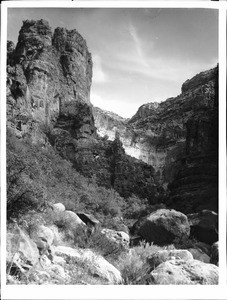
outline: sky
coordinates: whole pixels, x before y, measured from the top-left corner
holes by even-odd
[[[132,117],[141,105],[150,102],[159,102],[180,94],[183,82],[200,72],[216,66],[218,59],[218,10],[193,8],[108,8],[9,8],[8,12],[8,39],[17,42],[18,34],[24,19],[44,19],[48,21],[53,31],[57,27],[64,27],[68,29],[76,29],[85,38],[89,50],[92,54],[93,64],[93,76],[91,92],[91,103],[103,109],[114,112],[123,117]]]

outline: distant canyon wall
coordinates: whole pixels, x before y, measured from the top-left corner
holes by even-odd
[[[216,103],[215,89],[217,74],[217,67],[208,71],[202,72],[191,79],[186,81],[182,86],[182,91],[180,95],[176,97],[170,98],[160,103],[155,102],[142,105],[131,119],[124,119],[112,114],[106,112],[98,108],[93,108],[94,116],[98,134],[102,136],[107,135],[113,141],[116,132],[119,132],[120,139],[127,154],[143,161],[153,166],[164,184],[170,182],[174,177],[177,171],[178,159],[186,152],[187,123],[191,118],[202,113],[206,114],[215,107]]]

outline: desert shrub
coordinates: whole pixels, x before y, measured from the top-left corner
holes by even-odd
[[[41,182],[37,181],[35,185],[32,178],[36,174],[30,170],[31,166],[29,161],[26,161],[25,157],[20,157],[9,151],[8,150],[7,159],[7,217],[17,217],[21,213],[25,213],[29,210],[34,208],[38,208],[40,204],[44,199],[45,190]]]
[[[95,178],[86,178],[80,174],[73,168],[72,164],[64,159],[54,151],[50,145],[44,146],[33,144],[29,137],[19,139],[12,135],[7,135],[7,150],[8,160],[7,171],[8,193],[7,197],[8,203],[8,214],[11,216],[22,210],[25,212],[31,209],[38,210],[40,204],[46,201],[52,203],[60,202],[64,204],[66,209],[74,211],[82,211],[93,214],[101,222],[105,219],[121,216],[124,208],[124,199],[113,189],[108,189],[97,185]]]
[[[120,270],[125,284],[127,285],[134,284],[134,285],[139,284],[147,284],[147,280],[149,280],[149,276],[147,276],[151,270],[151,268],[147,260],[147,258],[156,252],[167,248],[167,247],[160,247],[156,245],[147,243],[143,241],[140,245],[135,247],[131,249],[129,253],[123,253],[119,258],[115,266]],[[168,248],[172,248],[174,246],[169,246]]]
[[[82,261],[76,258],[69,258],[66,260],[66,264],[65,268],[67,272],[70,277],[68,284],[74,285],[77,284],[83,284],[102,285],[107,284],[106,280],[97,276],[95,276],[91,271],[91,267],[90,269],[91,262],[86,260]]]
[[[140,217],[147,209],[149,204],[147,199],[141,199],[138,197],[134,195],[132,195],[132,196],[126,199],[126,203],[124,211],[124,214],[125,218],[130,219],[136,219]]]
[[[124,281],[124,284],[128,285],[137,284],[141,284],[141,281],[142,277],[149,273],[149,265],[145,262],[143,261],[139,255],[135,254],[136,255],[126,255],[119,260],[119,267],[118,267],[121,272],[122,277]]]

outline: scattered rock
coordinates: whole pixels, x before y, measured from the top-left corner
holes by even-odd
[[[47,250],[53,244],[54,240],[54,235],[53,231],[49,228],[43,225],[34,225],[30,228],[29,233],[31,238],[36,244],[38,248],[41,252]]]
[[[53,245],[57,246],[58,245],[61,243],[61,238],[60,234],[58,230],[58,227],[56,225],[52,225],[47,227],[50,229],[51,229],[54,235]]]
[[[174,210],[160,209],[150,214],[144,221],[144,222],[139,229],[138,234],[144,239],[149,242],[152,242],[158,245],[171,244],[175,238],[180,238],[189,236],[190,230],[189,224],[186,216],[180,212]]]
[[[117,231],[110,229],[102,229],[101,232],[102,233],[110,240],[114,242],[119,245],[120,243],[123,247],[128,248],[129,246],[130,238],[128,234],[123,231]]]
[[[187,249],[192,255],[194,259],[198,260],[205,263],[210,263],[210,257],[200,249],[198,248],[191,248]]]
[[[200,241],[211,245],[212,244],[218,240],[218,217],[217,213],[214,212],[209,210],[202,210],[201,212],[193,214],[191,214],[187,215],[191,230],[191,235]]]
[[[51,261],[46,255],[42,255],[42,257],[41,255],[39,261],[43,269],[46,269],[50,267],[51,265]]]
[[[67,210],[63,212],[63,217],[65,221],[69,224],[70,224],[71,227],[75,227],[75,228],[79,225],[86,226],[86,224],[79,218],[77,214],[71,211],[67,211]]]
[[[210,259],[210,263],[214,264],[218,266],[219,264],[219,242],[216,242],[212,245],[211,250]]]
[[[201,250],[209,256],[210,255],[211,247],[210,245],[202,242],[196,242],[193,246],[194,248],[199,249]]]
[[[39,253],[36,245],[29,237],[26,233],[19,228],[18,228],[12,233],[7,233],[7,267],[11,268],[14,264],[14,267],[19,268],[22,273],[28,270],[33,266],[35,266],[38,262],[39,257]]]
[[[58,256],[65,258],[80,258],[81,256],[80,252],[79,251],[79,250],[69,247],[65,246],[59,246],[55,248],[55,255]]]
[[[55,213],[56,212],[61,212],[65,211],[65,206],[61,203],[54,203],[52,206],[52,207]]]
[[[91,272],[108,281],[109,284],[120,284],[122,283],[122,279],[120,271],[118,270],[111,264],[101,256],[96,254],[93,252],[89,250],[84,250],[82,256],[82,260],[88,263]]]
[[[56,264],[61,265],[59,266],[64,266],[66,263],[65,259],[63,257],[55,255],[53,258],[53,263]]]
[[[106,280],[110,284],[119,284],[122,282],[122,278],[119,270],[118,270],[100,255],[96,254],[90,250],[86,249],[75,249],[68,247],[62,246],[58,246],[55,250],[56,255],[61,256],[67,259],[75,259],[74,262],[76,268],[76,261],[77,261],[84,264],[89,270],[92,274],[100,277]]]
[[[157,284],[168,285],[172,284],[177,285],[181,284],[190,285],[202,284],[211,285],[218,285],[218,267],[214,265],[201,262],[197,260],[187,260],[189,261],[181,260],[170,260],[172,261],[167,261],[161,264],[154,270],[150,273],[151,279],[153,284]]]
[[[178,259],[188,261],[188,260],[192,260],[193,258],[192,254],[189,251],[185,250],[161,250],[153,254],[149,257],[148,256],[147,261],[152,268],[153,269],[154,269],[159,265],[164,262],[171,260],[175,260]]]
[[[93,215],[82,212],[77,212],[77,214],[82,221],[87,225],[90,226],[94,226],[94,227],[98,225],[99,224],[100,224],[99,220],[96,219]]]
[[[57,275],[59,276],[63,279],[67,279],[65,278],[67,277],[65,271],[63,267],[59,265],[51,264],[53,265],[50,265],[48,270],[54,272],[56,276]]]

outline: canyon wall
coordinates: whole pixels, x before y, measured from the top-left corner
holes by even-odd
[[[218,120],[218,67],[202,72],[183,84],[181,94],[160,103],[150,103],[142,105],[131,119],[125,119],[111,112],[106,112],[92,106],[90,102],[90,90],[92,78],[92,59],[84,39],[76,30],[68,30],[64,28],[56,28],[53,34],[47,21],[41,20],[37,21],[25,20],[21,29],[16,47],[12,42],[8,41],[7,66],[7,120],[8,130],[19,138],[25,138],[29,136],[33,142],[39,144],[43,147],[50,146],[65,159],[71,162],[74,168],[85,176],[89,177],[99,185],[115,189],[124,197],[136,196],[147,199],[152,204],[163,201],[170,206],[185,212],[192,212],[203,208],[217,210]]]
[[[74,168],[85,176],[90,178],[98,184],[106,187],[116,189],[122,196],[129,197],[134,194],[144,198],[148,197],[152,202],[158,193],[154,179],[154,171],[153,167],[126,155],[121,143],[117,139],[112,142],[99,138],[94,122],[93,110],[90,101],[90,91],[92,76],[92,59],[84,39],[76,30],[68,30],[64,28],[56,28],[53,34],[47,20],[25,20],[20,31],[16,48],[12,42],[8,41],[7,84],[7,120],[8,130],[19,138],[25,139],[29,137],[35,144],[39,144],[43,147],[51,147],[65,159],[71,162]]]
[[[177,171],[179,163],[179,158],[186,152],[187,121],[192,117],[203,112],[205,113],[215,106],[215,84],[217,67],[208,71],[202,72],[191,79],[186,81],[182,86],[182,93],[178,96],[159,103],[155,102],[142,105],[134,116],[129,120],[116,118],[114,115],[110,116],[100,109],[94,108],[95,124],[100,135],[108,135],[110,139],[114,138],[116,132],[118,131],[126,153],[151,165],[156,169],[157,176],[164,186],[173,179]]]
[[[8,64],[7,68],[8,74],[8,104],[9,116],[20,114],[22,113],[43,124],[48,125],[55,121],[60,116],[67,117],[77,115],[78,111],[77,105],[81,102],[89,106],[90,104],[90,90],[92,75],[92,59],[87,47],[86,42],[76,30],[68,30],[64,28],[56,28],[53,34],[47,21],[43,20],[34,21],[32,20],[25,20],[19,33],[18,42],[14,50],[13,43],[8,41]]]

